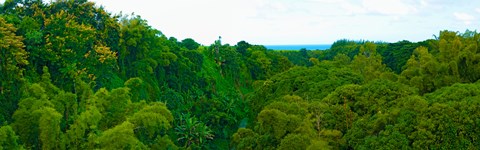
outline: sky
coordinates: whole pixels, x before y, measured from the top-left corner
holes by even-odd
[[[92,0],[113,14],[131,14],[132,12],[148,21],[149,25],[159,30],[168,37],[172,36],[180,40],[187,38],[191,38],[204,45],[209,45],[222,36],[222,42],[234,45],[239,41],[243,40],[253,44],[272,45],[307,44],[330,44],[337,40],[342,39],[394,42],[402,40],[407,40],[415,42],[433,38],[433,35],[438,35],[440,30],[447,30],[463,32],[468,29],[477,30],[480,26],[480,1],[468,0]]]

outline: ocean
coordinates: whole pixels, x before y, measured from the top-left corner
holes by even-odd
[[[331,45],[332,44],[321,44],[315,45],[311,44],[313,45],[266,45],[264,46],[268,49],[275,50],[299,50],[303,48],[307,49],[308,50],[323,50],[330,49]]]

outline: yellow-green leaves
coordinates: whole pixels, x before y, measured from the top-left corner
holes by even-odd
[[[60,129],[60,126],[62,115],[57,112],[52,108],[46,107],[41,109],[40,109],[33,112],[34,113],[38,113],[40,117],[39,120],[39,125],[38,123],[40,133],[39,137],[42,145],[42,149],[64,149],[64,139],[63,134]]]
[[[1,17],[0,18],[0,50],[2,61],[0,64],[1,66],[1,71],[15,71],[17,75],[21,76],[21,73],[20,66],[28,65],[27,57],[27,53],[24,49],[24,45],[22,41],[23,37],[15,35],[16,30],[17,30],[13,25],[8,23]]]
[[[275,109],[267,109],[269,110],[265,110],[261,111],[258,115],[259,131],[260,134],[267,134],[272,135],[275,139],[279,140],[283,138],[287,132],[292,132],[295,128],[295,124],[300,120],[297,116],[289,115],[285,114],[285,113]]]
[[[235,148],[242,149],[251,150],[255,149],[256,146],[258,141],[257,142],[258,134],[251,130],[252,129],[244,128],[239,128],[236,133],[233,134],[232,139],[232,143],[237,147]]]
[[[405,66],[407,68],[402,72],[400,80],[402,82],[418,88],[421,93],[431,92],[433,90],[437,87],[440,86],[441,82],[435,80],[438,75],[438,71],[439,65],[437,61],[428,51],[425,47],[418,47],[414,52],[410,58]]]
[[[22,79],[25,69],[25,67],[30,63],[27,61],[28,53],[24,49],[23,37],[19,36],[15,34],[17,30],[13,24],[7,23],[3,16],[0,16],[0,103],[0,107],[3,107],[0,111],[0,119],[4,117],[9,119],[12,113],[13,114],[16,105],[20,96],[20,88],[23,82]]]
[[[110,150],[127,149],[147,149],[147,147],[140,142],[135,136],[134,131],[135,125],[127,121],[126,121],[121,124],[118,125],[113,128],[109,129],[102,133],[102,137],[101,135],[98,139],[102,149]]]
[[[377,52],[377,46],[373,43],[368,42],[366,43],[360,47],[359,54],[355,56],[351,64],[353,70],[357,72],[358,73],[363,75],[366,81],[370,81],[379,78],[383,73],[388,71],[386,67],[382,62],[382,57]]]
[[[285,150],[302,149],[306,149],[310,144],[310,137],[306,136],[307,135],[295,134],[289,134],[282,140],[278,148],[280,150]]]
[[[19,104],[19,109],[16,110],[13,116],[14,121],[13,126],[16,132],[20,135],[21,139],[25,143],[27,147],[40,147],[48,149],[55,149],[62,148],[63,141],[59,140],[63,138],[61,137],[60,124],[62,115],[57,112],[54,108],[54,104],[50,101],[50,97],[46,93],[44,88],[38,84],[31,84],[26,93],[27,97],[21,100]]]
[[[153,138],[156,135],[160,135],[164,134],[168,131],[167,130],[171,128],[171,122],[173,121],[173,117],[169,110],[166,108],[165,104],[156,102],[155,103],[151,103],[149,106],[145,106],[143,109],[136,113],[128,119],[129,121],[133,123],[140,133],[145,136],[146,134],[149,138]]]
[[[96,95],[98,99],[99,109],[103,104],[103,109],[105,109],[105,111],[100,111],[105,114],[103,115],[106,116],[101,119],[103,120],[101,123],[101,129],[104,129],[112,127],[126,120],[127,113],[128,114],[132,112],[128,112],[129,105],[132,103],[130,99],[129,93],[129,89],[127,88],[116,88],[118,89],[114,89],[110,92],[105,91],[104,95]]]
[[[70,129],[66,132],[67,144],[67,149],[89,149],[93,148],[91,144],[95,145],[95,140],[90,137],[95,137],[98,130],[98,125],[102,117],[102,116],[98,110],[95,106],[88,106],[88,109],[84,112],[81,113],[75,121],[70,127]]]
[[[97,55],[96,58],[97,56],[98,61],[100,61],[102,63],[107,63],[104,61],[112,61],[114,62],[109,62],[113,64],[116,61],[117,57],[117,52],[112,52],[109,47],[103,46],[95,46],[94,48]]]
[[[4,126],[0,127],[0,150],[6,149],[4,150],[15,149],[21,149],[22,147],[23,146],[19,145],[19,141],[18,137],[15,133],[11,126],[7,125],[8,126]]]

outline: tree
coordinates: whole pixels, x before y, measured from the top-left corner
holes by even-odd
[[[101,121],[102,117],[102,116],[98,110],[94,105],[90,104],[89,103],[87,110],[83,112],[77,117],[75,121],[66,132],[66,136],[67,140],[66,147],[68,149],[90,149],[95,148],[95,144],[96,146],[94,139],[92,142],[92,137],[96,137],[97,132],[99,132],[99,122]]]
[[[194,50],[199,49],[197,48],[201,45],[199,44],[192,39],[191,38],[187,38],[183,40],[182,39],[181,45],[182,45],[189,50]]]
[[[62,115],[62,123],[61,127],[64,132],[66,130],[65,129],[69,128],[70,123],[74,121],[77,115],[78,109],[78,104],[76,95],[72,93],[68,92],[60,91],[60,92],[53,97],[52,97],[51,101],[55,106],[55,110]]]
[[[144,107],[138,112],[137,112],[132,116],[128,118],[128,121],[134,124],[136,133],[138,138],[145,144],[149,143],[153,143],[156,137],[165,136],[167,132],[171,127],[171,122],[173,121],[173,117],[169,110],[167,109],[165,104],[157,102],[154,102]]]
[[[312,143],[305,149],[310,150],[328,150],[332,149],[331,146],[329,146],[327,142],[320,140],[314,140],[316,141],[312,141]]]
[[[11,126],[7,125],[8,126],[2,126],[0,129],[0,149],[20,149],[24,148],[19,144],[19,139],[17,135],[15,133]]]
[[[128,110],[131,103],[129,92],[129,88],[124,87],[120,88],[114,89],[110,92],[105,89],[100,89],[95,95],[97,99],[95,102],[100,110],[103,114],[102,120],[100,123],[100,129],[104,129],[112,127],[121,123],[126,120],[126,116],[132,112]]]
[[[358,73],[363,75],[366,81],[370,81],[379,77],[383,74],[381,73],[387,72],[387,68],[386,67],[382,62],[382,57],[377,52],[377,46],[373,43],[368,42],[366,43],[360,47],[359,53],[355,56],[351,64],[352,69]]]
[[[95,30],[89,25],[76,22],[76,16],[67,11],[62,10],[45,19],[45,30],[49,33],[45,37],[45,47],[46,49],[43,54],[48,66],[52,71],[53,77],[60,77],[54,80],[56,84],[62,83],[62,87],[65,87],[72,90],[74,85],[72,82],[78,76],[92,74],[90,71],[91,68],[82,62],[91,55],[95,41]]]
[[[178,148],[171,140],[168,136],[164,136],[162,137],[158,136],[156,140],[155,139],[154,144],[152,144],[150,148],[153,149],[164,149],[173,150],[177,150]]]
[[[124,83],[125,87],[127,87],[132,90],[130,91],[132,99],[134,102],[137,102],[141,100],[146,100],[147,96],[147,94],[145,88],[145,84],[141,78],[135,77],[137,78],[132,78],[128,80]]]
[[[270,72],[272,61],[271,59],[267,57],[265,53],[261,51],[255,51],[251,54],[250,58],[254,61],[256,65],[260,67],[260,70],[256,71],[258,72],[256,73],[263,76],[259,76],[259,78],[271,76],[269,74]]]
[[[13,113],[17,107],[18,100],[20,95],[20,89],[23,84],[23,80],[22,79],[25,68],[25,66],[29,64],[27,60],[28,53],[24,50],[25,46],[22,42],[24,38],[15,34],[17,30],[12,24],[7,23],[3,17],[0,17],[0,101],[0,105],[3,109],[0,110],[0,120],[3,120],[3,117],[10,121],[10,117]]]
[[[175,131],[178,137],[178,142],[182,143],[184,148],[200,148],[204,147],[208,140],[212,140],[214,137],[213,133],[209,127],[202,122],[198,121],[197,118],[189,116],[189,114],[188,114],[181,116],[181,117],[179,121],[180,122],[175,129]]]
[[[282,140],[278,148],[280,150],[284,150],[301,149],[306,149],[310,144],[310,137],[306,136],[307,135],[295,134],[289,134]]]
[[[443,84],[441,80],[437,78],[438,74],[438,67],[439,65],[435,58],[431,55],[425,47],[418,47],[414,52],[410,58],[405,66],[405,70],[402,72],[400,81],[404,83],[418,88],[421,93],[427,93],[432,91],[439,87]]]
[[[252,150],[256,148],[258,144],[262,144],[261,143],[257,143],[258,141],[258,134],[251,130],[252,129],[244,128],[239,128],[236,133],[233,134],[232,138],[232,142],[235,148],[240,149],[245,149]]]
[[[39,129],[40,133],[39,137],[42,145],[42,149],[65,149],[65,143],[64,139],[63,134],[60,129],[60,124],[62,116],[62,115],[55,111],[55,109],[46,107],[35,111],[32,113],[38,113],[40,117],[39,120]]]
[[[333,58],[333,62],[332,62],[335,66],[340,68],[341,67],[349,65],[351,62],[350,56],[349,58],[347,55],[343,54],[339,54],[337,55]]]
[[[113,128],[109,129],[102,133],[102,136],[99,137],[98,140],[102,149],[146,149],[148,148],[136,138],[134,132],[134,124],[131,123],[127,121],[124,122],[118,125]]]
[[[247,49],[251,47],[252,45],[245,41],[242,41],[238,42],[236,46],[237,52],[245,56],[247,52]]]
[[[413,43],[409,41],[404,40],[399,42],[391,43],[387,44],[386,48],[380,49],[378,52],[382,55],[383,59],[383,61],[387,67],[391,68],[393,72],[397,73],[398,74],[402,72],[403,70],[402,66],[403,68],[415,49],[424,43],[425,42]]]
[[[12,126],[15,131],[20,137],[21,141],[24,142],[26,147],[28,148],[30,147],[37,148],[41,147],[40,140],[40,132],[39,124],[43,113],[34,113],[46,108],[51,108],[55,106],[50,102],[48,97],[43,87],[38,84],[33,84],[28,87],[26,93],[26,97],[20,100],[19,105],[18,103],[19,107],[13,115],[14,122],[13,122]],[[47,126],[48,122],[42,121],[43,127]],[[51,111],[48,111],[50,116],[50,114],[56,117],[55,113],[51,113]],[[52,123],[55,123],[55,118],[53,118]],[[48,143],[47,139],[44,140]],[[47,119],[46,117],[42,119]]]

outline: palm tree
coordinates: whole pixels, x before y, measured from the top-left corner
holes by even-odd
[[[179,124],[175,129],[176,134],[179,138],[176,140],[180,143],[183,143],[185,148],[190,147],[201,147],[208,140],[213,140],[214,134],[213,136],[213,132],[208,126],[201,122],[196,119],[198,118],[190,116],[191,115],[187,113],[188,114],[182,114],[179,119],[180,119]]]

